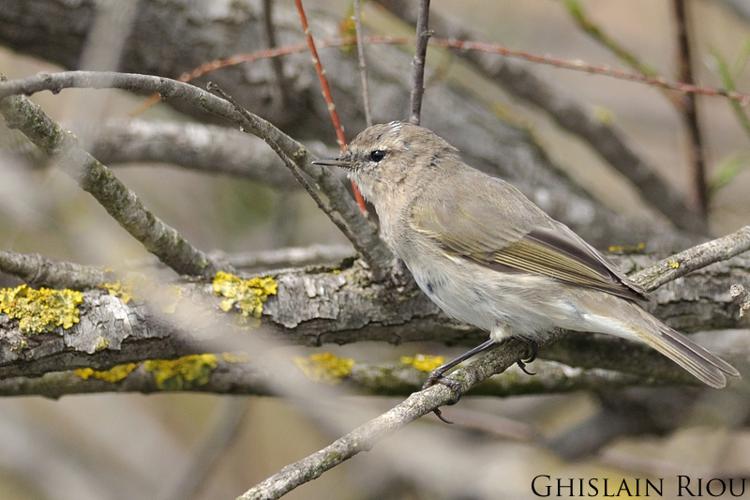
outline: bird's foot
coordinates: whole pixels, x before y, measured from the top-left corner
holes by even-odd
[[[454,405],[460,400],[462,387],[460,383],[456,380],[444,377],[443,372],[439,370],[435,370],[430,375],[422,386],[422,391],[436,384],[440,384],[445,386],[451,390],[452,396],[451,400],[445,404],[450,405]],[[440,420],[447,424],[453,424],[453,422],[444,417],[440,409],[437,408],[432,411]]]
[[[528,337],[521,337],[521,339],[526,345],[527,350],[526,357],[519,359],[516,363],[521,370],[528,375],[535,375],[535,372],[531,372],[527,370],[526,366],[534,361],[537,357],[539,347],[537,341]]]

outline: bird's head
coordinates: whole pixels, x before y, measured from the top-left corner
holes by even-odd
[[[347,151],[338,158],[315,161],[318,165],[334,166],[346,169],[348,174],[358,185],[364,196],[378,208],[379,203],[387,203],[405,189],[413,189],[420,184],[408,182],[422,176],[441,175],[438,171],[445,163],[444,159],[457,158],[457,149],[449,144],[429,129],[408,123],[395,121],[385,124],[377,124],[365,129],[350,143]]]

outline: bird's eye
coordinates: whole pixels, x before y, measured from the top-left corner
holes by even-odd
[[[370,160],[374,162],[379,162],[385,157],[386,153],[385,151],[381,150],[373,150],[370,154]]]

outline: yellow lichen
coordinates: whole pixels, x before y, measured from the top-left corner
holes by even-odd
[[[169,360],[148,360],[144,362],[144,368],[149,372],[153,373],[155,383],[160,390],[182,390],[205,385],[210,379],[211,374],[217,366],[217,356],[213,354],[195,354]]]
[[[680,264],[678,261],[674,260],[670,260],[666,263],[668,264],[669,268],[674,269],[678,269],[680,268]]]
[[[414,356],[403,356],[399,359],[401,363],[412,367],[423,372],[430,372],[441,365],[444,364],[445,360],[443,356],[436,356],[424,354],[417,354]]]
[[[612,253],[627,254],[641,253],[645,251],[647,245],[643,242],[640,242],[635,245],[610,245],[607,250]]]
[[[99,287],[105,289],[106,289],[110,295],[119,298],[124,304],[128,304],[133,298],[133,283],[123,283],[119,281],[103,283]]]
[[[277,293],[277,281],[272,277],[268,276],[243,279],[229,273],[219,271],[213,281],[213,292],[225,298],[220,303],[219,307],[226,313],[236,307],[240,310],[243,317],[249,317],[260,318],[263,310],[263,305],[268,297]]]
[[[222,358],[225,362],[230,363],[247,363],[250,359],[248,354],[244,352],[222,352]]]
[[[19,320],[19,327],[22,332],[29,333],[38,333],[49,332],[58,327],[67,329],[79,322],[79,311],[78,306],[84,301],[82,292],[66,289],[59,290],[45,288],[35,289],[24,284],[14,288],[0,288],[0,313],[5,314],[11,318]]]
[[[127,363],[123,364],[117,365],[107,370],[95,370],[91,368],[79,368],[74,370],[74,373],[79,377],[85,380],[92,378],[112,383],[116,383],[126,378],[130,373],[136,369],[138,365],[135,363]]]
[[[354,360],[349,358],[344,358],[338,357],[329,352],[323,352],[310,355],[306,357],[295,357],[294,362],[301,371],[311,380],[331,384],[336,384],[349,375],[354,365]]]
[[[95,352],[99,352],[109,347],[109,341],[107,338],[100,336],[98,339],[96,344],[94,348]]]

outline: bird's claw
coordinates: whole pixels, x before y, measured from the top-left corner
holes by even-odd
[[[531,372],[526,368],[527,364],[531,363],[537,358],[538,350],[538,343],[533,339],[525,337],[521,339],[525,342],[527,349],[527,353],[526,357],[519,359],[516,363],[521,370],[528,375],[535,375],[535,372]]]
[[[452,396],[451,400],[445,404],[450,405],[454,405],[460,400],[462,387],[461,383],[456,380],[444,377],[442,373],[433,371],[422,386],[422,391],[436,384],[440,384],[445,386],[451,390]],[[447,424],[453,424],[453,422],[444,417],[440,409],[436,407],[433,412],[437,418]]]

